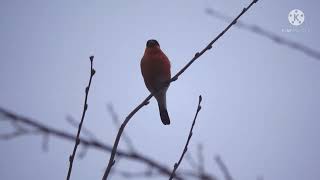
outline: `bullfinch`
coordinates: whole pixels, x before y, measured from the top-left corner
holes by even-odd
[[[171,78],[170,66],[170,62],[168,58],[160,48],[158,41],[153,39],[147,40],[145,51],[140,63],[142,75],[144,79],[145,84],[147,88],[151,93],[155,93],[154,96],[156,99],[158,104],[160,115],[161,120],[164,125],[170,125],[170,120],[167,109],[166,100],[166,93],[169,86],[168,82]]]

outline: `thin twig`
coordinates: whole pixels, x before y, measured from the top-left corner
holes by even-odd
[[[13,132],[10,133],[0,134],[0,140],[10,140],[21,136],[30,134],[34,134],[34,133],[27,130],[20,129],[22,130],[17,130]]]
[[[203,174],[205,170],[204,163],[205,165],[204,159],[205,161],[203,153],[203,146],[202,144],[198,144],[197,150],[198,150],[197,154],[198,158],[198,169],[199,175]]]
[[[82,128],[81,133],[87,137],[89,139],[96,140],[97,142],[98,138],[93,134],[95,133],[93,133],[83,125]],[[82,145],[80,151],[77,156],[80,159],[84,158],[87,153],[88,149],[89,148],[85,145],[81,144],[79,145]],[[69,114],[66,118],[67,122],[71,124],[73,127],[77,128],[79,123],[80,122],[78,122],[70,115]]]
[[[202,98],[200,94],[198,104],[195,116],[194,117],[192,125],[189,132],[188,138],[183,151],[178,162],[174,164],[174,167],[170,176],[169,180],[171,180],[175,177],[175,173],[181,163],[184,156],[187,151],[188,147],[188,145],[193,134],[193,130],[198,114],[201,109],[201,104]]]
[[[95,72],[95,71],[93,68],[93,60],[94,56],[90,56],[90,61],[91,65],[90,72],[90,77],[88,85],[85,90],[85,95],[84,106],[80,123],[79,124],[79,125],[76,138],[75,140],[75,144],[71,155],[69,157],[69,165],[67,177],[66,179],[68,180],[70,179],[73,163],[75,156],[77,148],[80,143],[80,134],[82,126],[84,119],[88,106],[87,101],[89,90],[91,85],[92,77],[94,76]]]
[[[95,135],[84,126],[82,126],[81,133],[91,139],[95,139],[96,141],[97,137]],[[78,128],[79,122],[72,117],[73,116],[68,115],[66,118],[66,121],[71,125],[76,128]]]
[[[113,169],[112,173],[118,174],[119,175],[123,177],[128,179],[133,178],[149,178],[159,176],[162,174],[158,172],[154,172],[153,169],[148,168],[148,169],[139,172],[123,171],[115,169]]]
[[[187,156],[185,158],[188,163],[189,164],[191,168],[195,169],[199,166],[198,165],[195,161],[191,154],[192,153],[188,153],[184,156]]]
[[[118,145],[120,140],[120,138],[124,129],[126,125],[134,114],[141,109],[141,108],[149,103],[149,101],[153,95],[154,94],[151,94],[140,104],[127,116],[125,120],[120,127],[116,138],[113,146],[109,161],[107,168],[104,174],[102,179],[105,180],[106,180],[111,170],[111,169],[115,162],[114,158],[116,154]]]
[[[286,38],[278,35],[272,32],[267,30],[261,26],[248,24],[241,21],[239,21],[236,25],[236,27],[238,27],[248,31],[267,38],[273,41],[278,44],[286,46],[294,50],[300,51],[301,52],[315,59],[316,60],[320,60],[320,52],[305,45],[298,42],[293,41]],[[205,10],[207,14],[219,19],[229,22],[232,18],[222,13],[215,9],[211,8],[208,8]]]
[[[224,175],[225,179],[226,180],[233,180],[233,179],[227,167],[222,160],[220,156],[216,156],[215,159],[216,162],[218,166]]]
[[[119,119],[118,115],[115,111],[113,106],[110,102],[107,106],[107,109],[110,114],[111,118],[112,118],[113,122],[117,128],[119,128],[121,124],[120,120]],[[123,139],[127,145],[128,149],[132,152],[135,152],[136,151],[131,139],[130,138],[124,131],[123,135]]]
[[[179,170],[179,174],[183,174],[185,176],[189,177],[193,177],[200,180],[217,180],[219,179],[215,176],[211,174],[206,173],[204,174],[199,175],[199,173],[198,172],[194,172],[182,170]],[[177,172],[175,178],[176,180],[177,178]]]
[[[42,137],[42,149],[44,152],[48,152],[49,148],[49,137],[48,133],[44,133]]]
[[[115,160],[114,160],[117,149],[122,133],[124,130],[129,121],[135,113],[139,111],[142,107],[148,104],[150,99],[152,98],[155,92],[153,93],[152,93],[148,96],[131,112],[129,114],[124,121],[118,131],[113,147],[107,167],[103,176],[102,180],[106,180],[111,170],[111,169],[115,162]],[[231,26],[233,26],[237,21],[254,3],[258,2],[258,0],[253,0],[247,7],[242,10],[239,14],[222,32],[215,38],[201,51],[196,53],[192,59],[174,76],[166,83],[169,84],[178,79],[178,78],[190,65],[207,51],[211,49],[213,44],[229,30]],[[162,89],[163,87],[158,90],[158,91]]]

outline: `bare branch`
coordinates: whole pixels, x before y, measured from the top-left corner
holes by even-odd
[[[149,178],[159,176],[162,174],[158,172],[154,172],[153,169],[149,168],[146,169],[146,170],[138,172],[123,171],[115,169],[114,169],[112,173],[117,174],[125,178],[140,178],[144,177],[144,178],[148,177]]]
[[[113,106],[110,102],[107,106],[107,109],[110,114],[111,118],[112,118],[113,122],[117,128],[119,128],[121,124],[121,123],[119,119],[118,115],[114,110]],[[124,134],[122,135],[124,140],[127,145],[128,149],[133,152],[135,152],[135,149],[133,144],[129,136],[128,137],[126,133],[122,133]]]
[[[37,130],[28,129],[28,128],[22,126],[18,123],[14,121],[11,121],[12,126],[16,129],[15,130],[11,132],[7,133],[0,134],[0,140],[11,140],[15,138],[17,138],[21,136],[30,135],[35,135],[40,132]]]
[[[84,145],[82,145],[79,153],[77,157],[80,159],[84,158],[87,153],[88,149],[88,146]]]
[[[273,41],[278,44],[286,46],[294,50],[299,51],[317,60],[320,60],[320,52],[305,45],[288,39],[284,37],[278,35],[272,32],[265,30],[265,28],[255,25],[248,24],[239,21],[236,25],[238,27],[253,33],[267,38]],[[208,8],[205,10],[207,14],[219,19],[229,22],[231,19],[230,17],[222,13],[215,9],[211,8]]]
[[[198,152],[197,154],[198,158],[198,171],[200,175],[204,173],[205,172],[205,168],[204,166],[205,162],[204,161],[203,150],[203,146],[202,144],[198,144],[198,148],[197,146]]]
[[[198,104],[195,116],[194,117],[192,125],[190,129],[188,138],[183,151],[178,162],[174,164],[174,167],[169,179],[170,180],[171,180],[175,177],[175,173],[179,166],[182,161],[182,160],[184,156],[187,151],[188,145],[193,134],[193,130],[198,114],[201,109],[201,104],[200,106],[202,99],[201,95],[200,94]]]
[[[182,174],[188,177],[193,177],[197,179],[204,180],[218,180],[218,178],[211,174],[206,173],[204,174],[199,175],[199,173],[198,172],[194,172],[182,170],[179,170],[180,173],[179,174]],[[178,178],[176,177],[175,177],[176,179]],[[177,174],[179,173],[175,173]]]
[[[120,140],[120,138],[125,127],[134,114],[140,110],[141,108],[149,103],[149,101],[153,95],[154,94],[151,94],[141,103],[127,116],[125,120],[120,127],[116,138],[112,149],[108,165],[102,179],[105,180],[106,180],[110,172],[113,165],[114,165],[115,161],[114,159],[117,152],[117,148]]]
[[[23,134],[25,135],[38,135],[42,136],[46,134],[50,137],[54,137],[59,139],[68,141],[73,142],[76,140],[76,136],[70,133],[57,129],[51,127],[47,125],[43,124],[36,120],[22,116],[0,107],[0,114],[5,118],[1,118],[0,121],[9,121],[14,127],[17,123],[21,129],[30,129],[29,131],[33,133]],[[152,168],[157,172],[165,176],[171,176],[171,170],[167,166],[160,163],[155,160],[140,153],[134,152],[134,153],[121,150],[118,150],[116,154],[118,158],[124,158],[140,163],[144,164]],[[111,146],[103,143],[103,142],[93,139],[87,139],[80,137],[81,145],[88,149],[94,149],[99,150],[105,152],[111,152],[112,148]],[[204,180],[216,180],[215,176],[208,173],[200,175],[196,172],[189,170],[180,170],[181,172],[176,174],[175,179],[182,180],[184,176],[196,178]]]
[[[85,90],[85,95],[84,106],[80,123],[79,124],[79,125],[76,138],[75,140],[75,144],[72,153],[69,158],[69,165],[67,177],[66,179],[68,180],[70,179],[73,163],[75,156],[77,148],[80,143],[80,134],[82,126],[84,119],[88,106],[87,102],[88,96],[88,95],[90,88],[93,75],[94,77],[95,71],[93,68],[93,60],[94,56],[90,56],[90,61],[91,65],[90,72],[90,77],[88,85]]]
[[[207,51],[211,49],[213,44],[228,31],[231,27],[232,26],[237,23],[237,21],[251,6],[257,2],[259,1],[257,0],[253,0],[247,7],[242,10],[239,14],[223,31],[206,46],[201,52],[197,52],[191,60],[174,76],[167,82],[165,86],[159,89],[158,91],[174,81],[176,81],[181,74],[185,72],[184,71],[190,67],[190,65]],[[143,100],[126,118],[119,129],[113,147],[107,167],[103,176],[102,180],[106,180],[111,170],[111,169],[115,162],[115,160],[114,160],[117,149],[122,133],[124,130],[129,121],[133,116],[137,112],[144,106],[148,104],[150,99],[152,98],[155,92],[153,93],[152,93]]]
[[[95,135],[93,134],[95,133],[93,133],[84,126],[83,125],[81,131],[84,136],[85,134],[88,138],[93,139],[97,140],[95,139],[97,139]],[[72,116],[68,115],[66,118],[67,122],[71,124],[73,127],[78,128],[79,122],[75,120]]]
[[[216,162],[218,166],[224,175],[225,179],[226,180],[233,180],[233,179],[227,167],[222,160],[220,156],[216,156],[215,159]]]
[[[18,124],[22,129],[33,128],[33,129],[29,131],[39,135],[47,134],[49,136],[55,137],[60,139],[69,141],[73,142],[76,140],[76,136],[70,133],[60,130],[51,127],[33,119],[22,116],[0,107],[0,114],[5,118],[1,118],[0,120],[4,121],[6,120],[13,123],[10,124]],[[117,156],[141,163],[153,168],[163,175],[168,176],[171,174],[171,169],[166,166],[143,154],[135,152],[134,153],[121,150],[118,150],[116,153]],[[105,144],[102,142],[94,139],[90,139],[80,138],[81,144],[83,146],[105,152],[111,152],[112,148],[110,145]],[[185,172],[191,177],[197,177],[197,174],[190,172]],[[176,179],[182,180],[180,174]],[[27,133],[23,135],[28,135]]]
[[[29,131],[23,130],[17,130],[15,131],[10,133],[0,134],[0,140],[10,140],[24,135],[31,134]]]
[[[47,152],[49,148],[49,137],[48,133],[43,133],[42,138],[42,150],[45,152]]]
[[[198,165],[195,161],[191,154],[192,153],[186,153],[185,157],[186,156],[185,158],[190,166],[191,166],[191,168],[195,169],[199,166]]]

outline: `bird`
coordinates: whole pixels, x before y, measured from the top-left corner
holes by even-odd
[[[142,76],[143,76],[144,82],[147,88],[151,93],[155,93],[154,96],[157,101],[161,120],[164,125],[170,125],[170,118],[167,110],[166,97],[166,93],[169,87],[169,83],[168,83],[171,78],[171,72],[170,68],[171,68],[170,62],[168,58],[165,54],[160,48],[160,45],[157,40],[153,39],[147,40],[145,51],[140,63]]]

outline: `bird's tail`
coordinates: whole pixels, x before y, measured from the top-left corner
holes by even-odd
[[[168,114],[167,109],[160,109],[160,106],[159,108],[161,120],[164,125],[169,125],[170,123],[170,119]]]
[[[165,90],[161,92],[160,92],[156,95],[155,96],[157,100],[159,108],[160,116],[161,120],[164,125],[168,125],[170,124],[170,120],[167,109],[166,104],[166,90]]]

